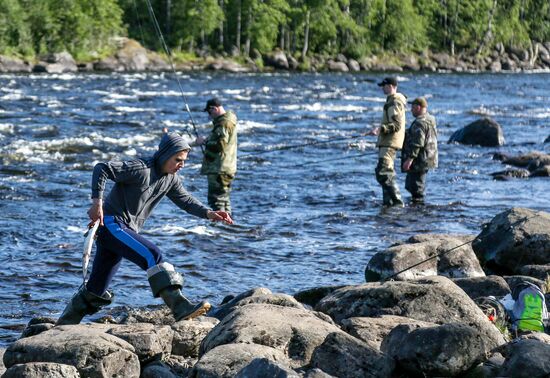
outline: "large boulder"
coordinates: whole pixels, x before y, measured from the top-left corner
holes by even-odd
[[[421,321],[406,317],[389,315],[383,315],[379,317],[354,317],[342,320],[342,329],[351,335],[356,337],[379,350],[380,350],[382,341],[396,326],[403,324],[411,324],[420,327],[427,327],[436,326],[436,323]]]
[[[80,378],[78,371],[74,366],[64,364],[50,363],[44,363],[40,362],[38,363],[16,364],[9,368],[1,378],[45,378],[43,377],[52,378]]]
[[[28,64],[29,63],[17,58],[4,56],[0,55],[0,72],[5,73],[29,73],[32,71],[32,67]]]
[[[62,52],[60,53],[55,53],[49,54],[43,57],[39,63],[34,66],[33,71],[36,72],[59,73],[75,72],[79,71],[77,65],[74,59],[70,53],[66,52]]]
[[[124,67],[125,71],[142,71],[146,69],[149,64],[149,60],[147,50],[143,47],[136,41],[131,39],[123,38],[120,43],[122,47],[116,52],[115,56],[119,63]]]
[[[77,325],[73,326],[58,326],[37,335],[18,340],[9,346],[4,355],[4,362],[7,368],[17,364],[41,362],[48,362],[75,366],[82,377],[109,377],[114,376],[139,377],[140,371],[140,365],[134,347],[125,341],[119,338],[104,332],[105,328],[101,325],[98,330],[92,325]]]
[[[518,274],[532,277],[536,278],[540,280],[547,280],[550,275],[550,263],[545,265],[525,265],[518,269]]]
[[[485,275],[474,252],[471,247],[469,236],[462,236],[427,234],[412,237],[402,244],[393,246],[385,251],[377,253],[370,259],[365,271],[365,277],[367,282],[377,281],[391,277],[400,280],[412,279],[429,276],[440,275],[451,278],[468,277],[481,277]],[[419,262],[423,263],[415,267]],[[397,273],[407,269],[401,273]]]
[[[235,377],[236,378],[262,378],[266,377],[279,378],[301,378],[296,372],[285,366],[270,360],[266,358],[255,358],[246,366],[239,371]]]
[[[152,324],[144,323],[124,325],[117,325],[106,332],[126,341],[133,346],[140,361],[143,363],[153,360],[159,360],[171,354],[172,348],[172,342],[174,335],[174,331],[168,326],[156,326]]]
[[[349,72],[349,68],[347,64],[344,62],[329,60],[327,63],[327,67],[329,71],[336,72]]]
[[[505,377],[529,378],[538,377],[546,377],[550,376],[550,345],[539,340],[528,339],[509,343],[505,354],[506,359],[498,376]]]
[[[454,132],[449,139],[449,143],[457,143],[469,145],[477,145],[489,147],[500,146],[504,145],[504,138],[501,126],[496,122],[489,118],[483,118],[472,123]]]
[[[376,317],[384,315],[392,315],[408,317],[418,320],[440,324],[453,323],[457,322],[467,324],[479,330],[487,340],[487,347],[495,347],[504,343],[505,341],[502,335],[464,291],[447,278],[438,276],[410,281],[393,281],[382,283],[369,283],[357,286],[350,286],[337,290],[319,302],[315,309],[329,315],[339,323],[349,317]]]
[[[174,334],[172,345],[172,354],[179,355],[186,357],[198,357],[200,345],[203,340],[219,321],[214,318],[199,317],[195,319],[176,322],[172,327]]]
[[[510,288],[506,281],[501,276],[491,275],[492,276],[480,277],[451,279],[454,283],[467,293],[470,298],[475,299],[481,297],[491,296],[498,297],[503,297],[511,292]]]
[[[329,333],[336,332],[342,332],[327,316],[303,309],[265,304],[249,304],[236,309],[222,320],[206,337],[201,345],[201,355],[220,345],[235,343],[258,344],[267,346],[282,351],[290,361],[292,367],[301,367],[308,364],[314,349],[321,344]]]
[[[523,265],[541,265],[550,264],[550,213],[522,208],[512,208],[496,215],[483,229],[473,242],[472,246],[479,259],[483,262],[488,263],[496,269],[498,273],[518,273]]]
[[[400,367],[415,376],[456,376],[469,370],[486,358],[491,347],[487,346],[483,337],[478,330],[465,324],[457,323],[450,323],[438,326],[419,328],[413,325],[401,325],[393,329],[382,344],[382,351],[393,357]]]
[[[337,285],[339,286],[317,287],[303,290],[295,294],[294,293],[294,298],[300,302],[312,307],[314,307],[320,300],[334,291],[345,286],[342,285]]]
[[[360,340],[344,333],[332,333],[327,336],[324,342],[315,349],[311,361],[311,366],[316,367],[329,374],[338,377],[360,378],[369,377],[377,378],[390,377],[394,369],[394,361],[390,357]]]
[[[281,50],[275,50],[275,51],[271,53],[264,56],[264,61],[265,65],[273,67],[276,69],[280,69],[287,70],[289,69],[289,64],[285,53]]]
[[[257,358],[266,358],[271,361],[279,363],[283,366],[288,366],[288,361],[284,353],[277,349],[262,345],[252,343],[248,344],[239,343],[233,344],[221,345],[211,350],[200,358],[200,359],[190,372],[189,378],[231,378],[236,376],[239,371],[245,367],[252,361]]]

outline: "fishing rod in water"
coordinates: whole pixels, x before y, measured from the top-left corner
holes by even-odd
[[[155,31],[168,58],[169,63],[172,71],[176,79],[187,113],[188,114],[194,131],[195,137],[199,137],[198,131],[192,115],[185,95],[174,65],[171,51],[166,43],[153,9],[150,0],[146,0],[146,2],[149,14],[152,20]],[[204,155],[204,149],[203,145],[200,145],[201,150]],[[189,132],[186,127],[186,131],[189,136],[193,137],[190,132]]]
[[[354,135],[346,137],[334,138],[330,140],[320,141],[314,141],[307,143],[292,145],[276,147],[271,149],[266,149],[262,150],[252,151],[244,155],[238,156],[241,158],[246,158],[263,154],[268,153],[279,151],[288,150],[296,148],[300,148],[317,145],[333,143],[334,142],[349,140],[358,138],[366,136],[364,133],[359,135]]]
[[[464,243],[423,260],[408,267],[379,281],[384,282],[392,280],[398,276],[398,275],[429,261],[444,255],[452,251],[462,247],[469,244],[473,242],[477,237],[476,237]],[[534,215],[529,217],[525,217],[511,224],[507,227],[505,231],[511,230],[516,226],[520,224],[536,217],[540,216],[539,212]]]

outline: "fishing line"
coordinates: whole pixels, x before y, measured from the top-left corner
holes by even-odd
[[[367,153],[353,155],[349,155],[339,158],[334,158],[322,160],[307,162],[299,164],[282,166],[281,168],[296,168],[311,165],[318,164],[326,162],[338,161],[340,160],[357,158],[366,156],[371,155],[377,154],[377,151],[371,151]]]
[[[199,136],[196,125],[193,118],[190,110],[188,104],[186,97],[184,93],[183,88],[179,79],[176,72],[172,57],[172,53],[166,43],[153,9],[150,0],[144,0],[146,1],[149,14],[153,22],[154,28],[164,50],[166,52],[171,69],[176,79],[187,113],[189,116],[195,135],[195,138]],[[201,150],[204,155],[204,149],[203,145],[200,145]],[[192,137],[191,133],[186,129],[186,131],[189,136]]]
[[[288,150],[296,148],[301,148],[315,145],[326,144],[334,142],[347,140],[359,138],[366,136],[363,134],[359,135],[354,135],[346,137],[338,138],[334,138],[330,140],[320,141],[314,141],[302,144],[292,145],[277,147],[270,149],[259,150],[251,151],[244,155],[238,157],[240,158],[245,158],[258,155],[279,151]]]
[[[477,237],[476,237],[464,243],[447,250],[423,260],[404,269],[392,275],[381,280],[380,282],[385,282],[391,280],[396,277],[400,274],[405,272],[424,263],[446,254],[452,251],[469,244],[473,242]],[[534,215],[529,217],[525,217],[509,225],[504,231],[507,231],[512,229],[516,226],[533,218],[541,216],[538,212]]]

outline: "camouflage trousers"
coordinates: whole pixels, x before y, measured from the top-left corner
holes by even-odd
[[[234,175],[222,174],[207,174],[208,182],[208,197],[207,197],[209,206],[214,210],[222,210],[227,212],[231,214],[230,192],[231,188],[231,184],[234,178]]]
[[[427,170],[422,170],[424,171],[407,172],[405,186],[406,190],[410,192],[412,196],[412,202],[423,202],[424,200],[426,182]]]
[[[379,152],[378,163],[375,170],[376,178],[378,182],[381,186],[383,191],[383,205],[388,206],[403,205],[399,189],[397,185],[394,163],[396,155],[396,149],[389,147],[380,147]]]

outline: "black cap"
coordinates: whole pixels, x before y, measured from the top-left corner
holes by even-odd
[[[213,98],[208,100],[204,109],[205,112],[209,110],[209,108],[213,107],[217,107],[222,106],[222,102],[217,98]]]
[[[378,86],[383,86],[387,84],[390,84],[394,86],[397,86],[397,79],[394,77],[385,77],[379,84],[378,82]]]

